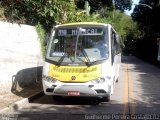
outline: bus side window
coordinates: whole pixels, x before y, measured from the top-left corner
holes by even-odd
[[[112,29],[111,32],[111,52],[112,50],[111,55],[112,59],[111,57],[112,61],[112,66],[113,64],[115,55],[119,54],[120,53],[120,49],[118,36]]]
[[[117,44],[116,49],[116,54],[119,54],[121,51],[120,41],[119,36],[120,35],[116,34],[116,40]]]
[[[114,38],[114,32],[111,28],[111,57],[112,65],[113,65],[115,54],[115,48],[114,45],[115,47]]]
[[[118,44],[115,32],[114,34],[114,48],[115,56],[117,54],[118,50]]]

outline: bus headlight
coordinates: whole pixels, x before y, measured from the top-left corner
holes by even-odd
[[[57,81],[57,80],[52,78],[48,76],[43,75],[42,78],[42,80],[52,83],[58,82]]]
[[[101,77],[102,78],[98,78],[91,81],[93,84],[97,84],[104,83],[106,81],[105,78]]]

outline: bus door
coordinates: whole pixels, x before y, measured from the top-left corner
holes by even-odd
[[[120,55],[120,49],[119,51],[120,47],[117,39],[117,34],[115,33],[113,29],[111,29],[111,58],[112,64],[113,72],[115,79],[114,80],[118,79],[116,78],[118,75],[119,68],[120,58],[119,53]]]

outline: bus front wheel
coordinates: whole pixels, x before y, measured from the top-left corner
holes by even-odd
[[[106,96],[108,97],[103,97],[102,100],[102,102],[109,102],[110,100],[110,95]]]
[[[53,96],[55,95],[52,96],[53,100],[58,101],[62,99],[62,97],[60,96]]]

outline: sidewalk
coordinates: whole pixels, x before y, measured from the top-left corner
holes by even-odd
[[[7,107],[15,102],[25,98],[27,98],[33,95],[38,92],[42,91],[43,87],[42,89],[42,84],[40,83],[36,83],[35,85],[31,86],[28,87],[23,89],[14,91],[0,93],[0,110],[1,110]],[[2,87],[1,89],[3,89]]]

